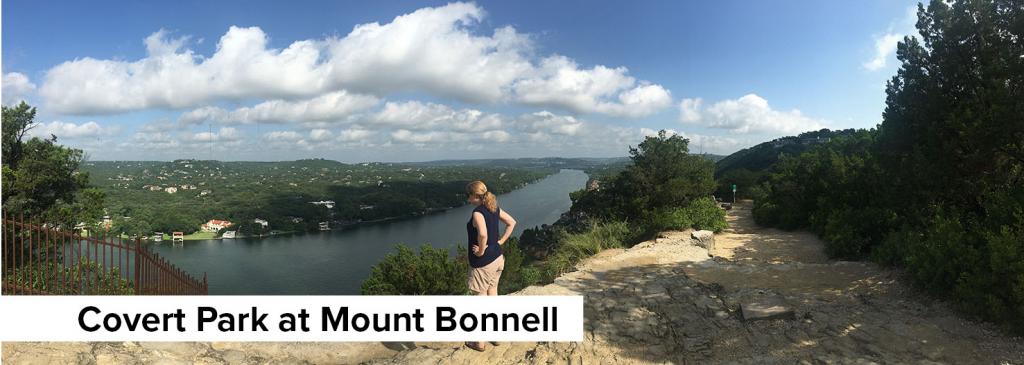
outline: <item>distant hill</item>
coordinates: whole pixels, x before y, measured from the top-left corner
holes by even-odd
[[[717,197],[728,199],[733,197],[732,185],[737,187],[735,196],[739,199],[755,198],[761,193],[758,186],[777,162],[782,154],[796,156],[818,145],[824,144],[834,138],[854,133],[855,129],[835,130],[824,129],[816,131],[807,132],[794,136],[787,136],[753,146],[736,152],[717,161],[715,173],[715,178],[718,184],[715,193]]]
[[[403,163],[407,165],[420,166],[470,166],[485,167],[528,168],[557,168],[578,169],[588,171],[596,168],[605,167],[609,165],[624,165],[630,161],[628,157],[598,158],[577,158],[546,157],[542,158],[520,158],[496,159],[441,160],[421,162]]]
[[[744,169],[753,172],[765,172],[778,161],[780,154],[797,155],[818,144],[827,142],[832,138],[847,135],[854,133],[855,129],[836,130],[820,129],[822,130],[802,133],[796,136],[787,136],[753,146],[736,152],[717,161],[715,174],[717,178],[732,170]]]

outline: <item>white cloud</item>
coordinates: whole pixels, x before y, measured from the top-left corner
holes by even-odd
[[[693,134],[677,131],[673,129],[665,129],[667,136],[678,135],[689,140],[688,148],[690,153],[694,154],[703,153],[729,154],[737,150],[761,142],[756,139],[745,139],[721,136]],[[659,131],[647,128],[640,128],[639,132],[643,137],[656,136]]]
[[[433,103],[425,103],[417,101],[409,101],[405,102],[387,102],[383,108],[372,117],[371,121],[377,124],[400,127],[406,129],[414,129],[421,130],[442,128],[466,131],[481,131],[501,128],[503,124],[501,116],[496,114],[486,114],[478,110],[472,109],[455,110],[446,105]]]
[[[482,132],[481,136],[483,140],[502,143],[507,142],[511,140],[511,134],[505,131],[501,130],[494,130],[490,131]]]
[[[26,75],[16,72],[11,72],[2,75],[2,88],[0,92],[2,92],[2,105],[9,106],[17,104],[24,100],[35,91],[36,85],[32,83]]]
[[[317,122],[341,117],[377,101],[374,97],[344,92],[369,93],[382,97],[389,93],[418,92],[475,103],[519,102],[563,108],[577,112],[630,117],[646,116],[672,105],[670,92],[661,86],[632,78],[625,67],[595,66],[583,69],[566,56],[536,57],[532,39],[509,26],[499,27],[488,35],[475,31],[486,13],[474,3],[452,3],[444,6],[424,8],[394,18],[391,22],[360,24],[345,36],[295,41],[283,49],[268,48],[268,36],[259,27],[232,27],[219,39],[215,52],[208,57],[189,50],[189,37],[171,37],[164,29],[145,38],[147,57],[132,61],[81,58],[59,64],[47,71],[39,94],[53,112],[74,114],[113,113],[156,108],[198,108],[219,102],[255,99],[273,100],[256,106],[232,111],[217,108],[197,109],[185,119],[222,118],[229,120],[310,120]],[[285,100],[311,99],[308,105]]]
[[[292,131],[272,131],[264,134],[263,139],[270,141],[297,141],[302,139],[302,137],[299,133]]]
[[[468,135],[461,133],[435,131],[425,132],[415,132],[405,129],[394,130],[390,135],[392,139],[397,142],[410,143],[425,144],[429,143],[433,144],[444,143],[459,141],[464,141],[468,139]]]
[[[921,39],[920,34],[917,32],[915,24],[917,20],[916,7],[909,7],[902,18],[892,22],[885,33],[873,36],[874,42],[873,57],[869,60],[862,63],[862,67],[869,71],[876,71],[885,68],[895,52],[899,43],[904,37],[909,35],[916,36]]]
[[[82,138],[95,137],[117,133],[121,129],[118,127],[102,127],[97,123],[92,121],[79,124],[69,122],[55,121],[48,123],[37,123],[29,131],[30,135],[42,138],[48,138],[52,135],[56,135],[59,138],[71,139]]]
[[[233,142],[240,141],[243,137],[241,132],[232,127],[221,127],[215,132],[201,132],[193,134],[188,139],[189,142]]]
[[[643,83],[638,84],[634,78],[627,75],[626,67],[610,68],[599,65],[589,69],[580,69],[574,61],[563,56],[553,56],[544,59],[533,77],[518,81],[514,87],[517,100],[527,104],[562,107],[573,111],[585,113],[602,113],[616,116],[633,117],[640,117],[652,114],[671,105],[671,97],[669,91],[658,85]]]
[[[346,37],[330,41],[329,50],[333,67],[331,78],[354,89],[381,92],[400,90],[422,90],[441,95],[472,101],[497,101],[505,95],[505,87],[533,67],[525,55],[533,48],[528,37],[518,33],[511,27],[497,28],[491,36],[473,35],[469,28],[484,18],[484,10],[473,3],[452,3],[445,6],[420,9],[412,13],[399,16],[386,24],[373,23],[358,25]]]
[[[685,99],[680,102],[680,121],[685,123],[702,125],[711,128],[726,129],[733,133],[795,134],[804,131],[820,129],[826,125],[824,121],[804,116],[799,110],[795,109],[788,111],[778,111],[771,108],[766,100],[755,94],[748,94],[736,99],[724,100],[702,108],[702,99]]]
[[[695,99],[685,99],[680,102],[680,121],[689,123],[698,122],[701,118],[700,111],[703,101],[700,97]]]
[[[541,111],[533,113],[521,115],[518,119],[519,126],[525,129],[527,133],[547,133],[571,136],[578,134],[582,129],[584,123],[572,116],[557,115],[548,111]],[[538,134],[532,138],[541,138]]]
[[[365,111],[379,104],[379,98],[372,96],[349,93],[343,90],[321,95],[311,99],[298,101],[274,100],[263,102],[250,107],[244,107],[229,111],[216,107],[204,107],[195,109],[185,113],[179,118],[179,122],[184,125],[203,123],[208,121],[225,124],[274,123],[283,123],[296,122],[300,123],[321,122],[334,122],[342,120],[357,113]]]
[[[898,42],[902,40],[903,34],[888,33],[881,36],[875,37],[875,57],[861,65],[869,71],[874,71],[885,67],[891,55],[895,52]]]
[[[374,131],[369,130],[356,127],[352,128],[341,130],[338,136],[338,140],[344,142],[350,142],[364,140],[376,134]]]
[[[326,129],[321,129],[317,128],[319,129],[314,129],[310,131],[309,136],[310,140],[319,142],[320,141],[325,141],[333,138],[334,134],[330,131]]]

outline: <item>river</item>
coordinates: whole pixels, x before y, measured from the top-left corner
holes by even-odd
[[[359,294],[362,281],[368,277],[371,267],[388,253],[394,252],[394,244],[403,243],[417,248],[425,242],[443,249],[465,244],[467,238],[465,227],[473,207],[467,205],[441,212],[414,218],[360,226],[337,231],[320,232],[255,239],[234,239],[187,241],[182,245],[173,246],[166,241],[153,249],[174,264],[200,279],[203,272],[207,273],[211,295],[352,295]],[[518,220],[514,234],[518,235],[526,228],[552,223],[570,207],[569,193],[584,187],[588,176],[580,170],[563,170],[517,190],[498,196],[499,206]]]

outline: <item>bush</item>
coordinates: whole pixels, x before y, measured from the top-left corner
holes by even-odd
[[[8,275],[4,275],[6,280],[13,284],[54,295],[134,295],[134,284],[122,276],[119,267],[105,268],[95,261],[82,257],[77,264],[66,267],[55,262],[39,263],[31,268],[23,266],[15,269]]]
[[[502,249],[505,260],[505,267],[500,278],[498,292],[500,294],[506,294],[518,291],[537,282],[538,277],[536,269],[524,266],[525,256],[519,246],[519,241],[516,237],[512,237],[502,245]]]
[[[397,252],[388,255],[380,262],[372,267],[371,275],[362,285],[361,292],[365,295],[462,295],[468,292],[467,284],[468,266],[466,262],[466,248],[459,247],[456,257],[452,258],[447,249],[437,249],[425,244],[420,247],[419,255],[415,254],[412,249],[404,245],[396,245]]]
[[[667,230],[685,230],[689,229],[704,230],[710,230],[716,232],[720,232],[729,226],[725,220],[725,211],[719,208],[717,203],[709,197],[694,200],[687,207],[659,211],[651,214],[644,226],[644,234],[641,238],[649,238],[655,234]]]
[[[555,251],[541,266],[542,275],[545,282],[550,282],[563,273],[571,271],[578,262],[605,249],[626,247],[632,242],[628,240],[636,235],[625,222],[594,223],[591,228],[585,232],[576,234],[566,234],[559,240],[560,244]]]
[[[696,199],[683,209],[680,215],[685,216],[693,229],[713,231],[717,233],[728,227],[725,217],[725,211],[719,208],[715,200],[709,197]]]

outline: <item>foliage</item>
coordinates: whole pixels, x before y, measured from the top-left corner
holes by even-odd
[[[872,257],[879,262],[903,266],[919,286],[936,295],[952,299],[963,311],[987,318],[1024,332],[1024,127],[1024,77],[1023,8],[1011,1],[974,0],[951,2],[936,1],[918,7],[918,30],[923,38],[905,37],[896,50],[902,66],[887,84],[886,108],[878,130],[860,131],[795,156],[782,158],[766,180],[766,196],[756,203],[754,216],[758,223],[786,228],[810,228],[825,238],[829,254],[838,257]]]
[[[396,252],[389,254],[372,268],[370,277],[363,282],[361,291],[363,295],[462,295],[468,292],[467,284],[468,266],[466,262],[466,249],[460,246],[456,258],[451,258],[448,250],[435,248],[426,244],[422,245],[418,255],[409,247],[399,244],[396,248]]]
[[[516,237],[512,237],[502,245],[502,250],[505,260],[505,264],[499,283],[498,294],[506,294],[518,291],[537,282],[539,278],[539,273],[537,269],[526,265],[525,260],[525,256],[519,245],[519,241]]]
[[[649,136],[635,148],[630,147],[630,155],[633,163],[617,174],[600,183],[602,188],[574,195],[571,212],[581,212],[590,217],[602,220],[645,221],[653,219],[666,210],[686,206],[694,199],[710,196],[715,184],[712,178],[713,164],[706,158],[688,153],[688,140],[678,135],[668,136],[663,129],[657,136]]]
[[[710,230],[717,233],[728,227],[725,217],[725,211],[719,207],[716,201],[708,196],[695,200],[685,207],[668,210],[655,215],[646,222],[644,229],[645,237],[667,230],[685,230],[689,229],[702,230]]]
[[[57,144],[55,135],[45,139],[34,137],[25,140],[29,130],[34,127],[35,109],[22,101],[19,105],[11,107],[2,106],[3,179],[2,200],[5,213],[40,218],[47,222],[70,228],[79,220],[92,221],[98,219],[102,208],[103,195],[100,191],[88,187],[89,175],[80,171],[79,167],[85,158],[81,150],[69,148]]]
[[[197,231],[201,224],[211,219],[231,220],[241,235],[252,235],[277,231],[308,231],[318,229],[318,222],[333,221],[332,227],[386,219],[409,217],[465,204],[464,189],[468,181],[480,179],[486,181],[490,190],[498,194],[510,191],[558,171],[545,165],[530,167],[439,165],[378,163],[347,164],[322,159],[273,162],[233,162],[186,160],[167,162],[119,161],[93,161],[83,165],[107,196],[107,209],[113,219],[123,221],[115,227],[119,232],[133,234],[180,231],[188,234]],[[333,207],[310,204],[319,201],[335,201]],[[267,229],[253,222],[258,218],[269,221]],[[599,161],[584,166],[598,166]]]
[[[98,263],[83,257],[79,262],[71,266],[64,266],[55,262],[41,262],[29,267],[19,267],[4,275],[4,281],[13,284],[54,295],[134,295],[134,287],[132,282],[122,276],[119,267],[105,269]]]
[[[636,235],[626,222],[616,221],[618,222],[594,223],[589,230],[582,233],[566,234],[558,239],[559,245],[554,253],[541,263],[543,281],[550,282],[563,273],[572,270],[575,265],[584,258],[591,256],[605,249],[627,247],[632,243],[630,239]]]
[[[787,136],[753,146],[736,152],[717,161],[716,165],[715,176],[719,181],[731,171],[743,170],[754,173],[762,173],[771,170],[782,155],[795,156],[818,145],[824,141],[854,133],[854,129],[837,130],[821,129],[821,130],[802,133],[796,136]],[[744,187],[749,185],[740,185]]]

